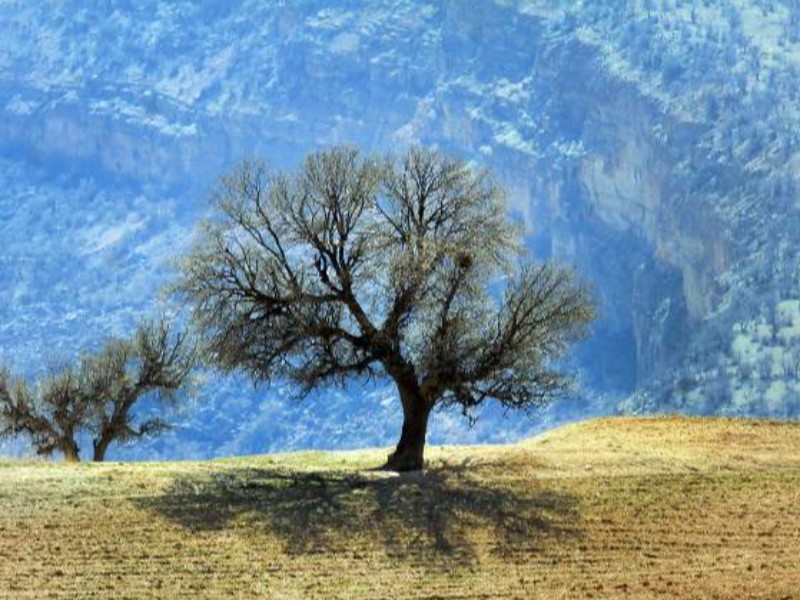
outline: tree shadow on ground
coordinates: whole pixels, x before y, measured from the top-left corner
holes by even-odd
[[[256,533],[269,533],[280,539],[286,552],[293,555],[348,551],[360,547],[381,548],[388,556],[401,557],[410,555],[466,565],[478,561],[478,547],[511,560],[525,561],[544,541],[577,536],[577,497],[548,489],[536,481],[517,481],[512,487],[485,480],[487,470],[504,467],[481,464],[481,476],[475,474],[467,461],[400,476],[374,472],[302,472],[279,468],[227,468],[215,474],[186,476],[174,480],[160,496],[138,499],[139,505],[193,532],[216,531],[238,526]]]

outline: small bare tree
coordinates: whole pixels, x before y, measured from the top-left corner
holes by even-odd
[[[89,415],[89,403],[79,387],[79,377],[74,368],[66,368],[59,371],[51,370],[33,391],[24,380],[12,378],[7,370],[0,371],[0,437],[28,435],[38,454],[49,456],[56,452],[61,452],[67,462],[79,462],[78,432],[84,427]]]
[[[11,378],[7,371],[0,372],[0,436],[28,435],[38,454],[49,456],[59,450],[68,462],[80,461],[79,436],[86,431],[93,437],[93,461],[103,461],[109,445],[115,441],[124,442],[147,435],[154,435],[169,427],[161,418],[151,418],[137,424],[133,410],[139,401],[152,395],[164,400],[172,400],[176,392],[189,384],[195,355],[184,334],[172,335],[167,323],[142,325],[130,340],[110,340],[98,353],[85,356],[77,364],[52,371],[32,389],[24,380]]]
[[[534,265],[525,260],[519,229],[506,218],[505,193],[484,170],[476,172],[460,160],[416,147],[398,159],[361,157],[356,149],[337,148],[308,157],[299,173],[270,175],[262,163],[249,160],[222,179],[212,198],[219,212],[202,226],[198,240],[183,264],[183,277],[177,287],[193,308],[193,319],[204,334],[210,358],[225,370],[242,369],[260,382],[282,377],[295,383],[301,395],[325,384],[341,384],[350,376],[388,376],[397,386],[404,417],[399,443],[386,464],[390,470],[421,469],[429,414],[435,406],[455,405],[468,414],[490,397],[507,407],[525,409],[541,405],[566,388],[569,378],[555,369],[552,362],[583,334],[594,315],[593,300],[569,269],[550,264]],[[492,291],[505,287],[500,302]]]
[[[185,334],[171,335],[169,326],[163,322],[141,326],[132,339],[124,341],[114,340],[108,343],[100,353],[86,358],[82,364],[82,380],[90,400],[91,414],[90,428],[93,433],[93,461],[104,461],[108,446],[115,441],[125,443],[137,438],[155,435],[169,429],[170,425],[158,417],[152,417],[137,424],[131,409],[142,399],[154,395],[161,401],[173,402],[176,393],[190,384],[190,375],[194,365],[194,349],[188,345]]]

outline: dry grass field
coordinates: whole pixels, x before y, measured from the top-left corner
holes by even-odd
[[[338,453],[306,453],[187,463],[78,465],[14,462],[0,463],[0,599],[237,598],[293,599],[518,598],[800,599],[800,424],[737,420],[666,418],[642,419],[616,418],[571,425],[513,446],[431,448],[427,472],[400,477],[370,470],[384,459],[385,450]]]

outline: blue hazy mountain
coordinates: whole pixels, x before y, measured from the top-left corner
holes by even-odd
[[[796,415],[800,409],[800,199],[798,192],[800,97],[800,10],[792,0],[490,1],[231,1],[11,0],[0,4],[0,360],[29,375],[131,329],[137,317],[172,308],[159,291],[174,275],[174,259],[188,244],[213,181],[242,158],[256,153],[278,168],[291,168],[306,152],[342,142],[384,152],[416,142],[434,144],[492,168],[510,190],[509,209],[526,223],[529,247],[537,257],[572,262],[596,287],[602,314],[594,335],[573,357],[584,383],[581,398],[544,414],[545,422],[600,411],[676,410],[726,414]],[[180,426],[167,437],[126,451],[125,456],[201,456],[303,447],[342,447],[393,442],[400,423],[391,387],[334,389],[297,404],[281,386],[254,389],[248,382],[209,373],[201,394],[174,417]],[[431,441],[505,441],[533,432],[541,423],[489,410],[471,430],[458,414],[436,414]]]

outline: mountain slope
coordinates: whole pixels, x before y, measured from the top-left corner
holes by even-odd
[[[730,414],[796,415],[800,407],[800,294],[798,168],[800,20],[790,0],[727,0],[711,3],[668,0],[599,3],[533,0],[429,3],[413,0],[372,3],[368,11],[355,2],[268,3],[238,0],[210,7],[189,0],[0,2],[0,358],[27,372],[42,371],[47,358],[62,359],[131,329],[136,316],[165,307],[157,292],[172,276],[171,260],[188,242],[193,225],[206,209],[201,200],[216,177],[245,155],[260,153],[278,167],[293,166],[305,152],[334,143],[357,143],[369,150],[387,150],[415,141],[438,145],[491,167],[510,190],[509,208],[528,227],[529,245],[536,256],[573,262],[598,290],[602,317],[592,338],[575,357],[583,375],[585,398],[573,411],[615,411],[617,400],[630,396],[622,408],[634,411],[670,410]],[[188,408],[178,433],[134,456],[208,456],[302,446],[325,447],[385,443],[392,390],[321,394],[309,410],[292,405],[280,390],[259,390],[213,377],[204,403]],[[431,435],[438,441],[496,440],[529,434],[538,426],[532,421],[503,421],[489,412],[473,431],[442,414]],[[364,425],[353,432],[344,414]],[[335,417],[322,431],[326,410]]]
[[[800,468],[800,426],[792,424],[741,419],[602,419],[572,425],[516,445],[488,447],[445,447],[433,449],[428,471],[401,477],[367,470],[380,463],[386,450],[333,453],[299,453],[207,462],[86,465],[70,467],[48,463],[8,462],[0,464],[0,557],[0,598],[67,597],[171,598],[189,595],[200,599],[239,596],[273,598],[612,598],[793,598],[800,586]]]

